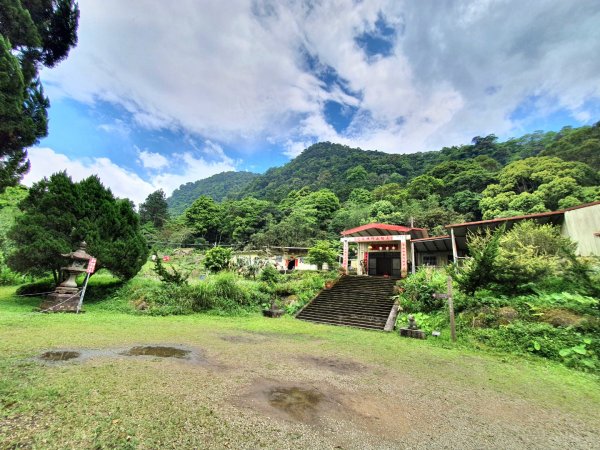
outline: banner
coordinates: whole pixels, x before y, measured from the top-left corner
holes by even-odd
[[[96,262],[97,261],[96,258],[91,258],[88,263],[88,265],[86,271],[89,274],[93,274],[95,270]]]

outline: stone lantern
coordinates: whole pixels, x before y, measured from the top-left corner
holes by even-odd
[[[71,260],[69,265],[60,269],[64,280],[55,289],[52,293],[47,296],[40,307],[42,311],[49,312],[76,312],[80,298],[80,292],[75,278],[80,274],[86,272],[86,268],[89,261],[93,257],[86,252],[86,243],[82,242],[76,251],[60,255]]]

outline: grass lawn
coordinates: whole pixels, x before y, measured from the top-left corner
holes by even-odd
[[[32,314],[40,299],[14,297],[14,288],[0,288],[0,448],[442,448],[600,448],[600,384],[597,377],[576,372],[551,362],[455,348],[445,341],[415,341],[389,334],[305,323],[291,318],[266,319],[257,315],[235,317],[200,315],[173,317],[138,316],[109,311],[98,304],[87,305],[85,314]],[[188,359],[122,355],[126,350],[139,345],[170,345],[188,352]],[[81,351],[81,357],[65,363],[41,362],[37,356],[51,349]]]

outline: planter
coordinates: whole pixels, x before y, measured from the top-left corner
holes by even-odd
[[[331,289],[335,284],[335,282],[333,281],[327,281],[325,284],[325,289]]]
[[[282,309],[263,309],[262,312],[265,317],[277,318],[282,317],[285,311]]]

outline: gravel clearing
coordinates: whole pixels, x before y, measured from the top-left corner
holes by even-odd
[[[383,334],[359,334],[377,343],[387,338],[391,345],[375,351],[365,343],[345,342],[346,335],[330,340],[320,327],[316,337],[310,334],[202,329],[170,336],[169,340],[138,339],[103,348],[56,347],[39,349],[35,357],[22,357],[23,364],[32,364],[39,372],[30,383],[56,391],[51,402],[43,401],[0,420],[0,447],[29,448],[117,448],[366,449],[370,448],[411,449],[548,449],[552,448],[599,449],[600,409],[597,404],[585,405],[585,395],[562,385],[552,387],[552,398],[545,398],[544,370],[540,367],[541,381],[525,377],[521,384],[518,362],[505,363],[499,358],[426,347],[426,343],[400,340]],[[52,351],[79,353],[78,358],[47,362],[39,356]],[[559,400],[575,393],[582,398],[576,403]]]

